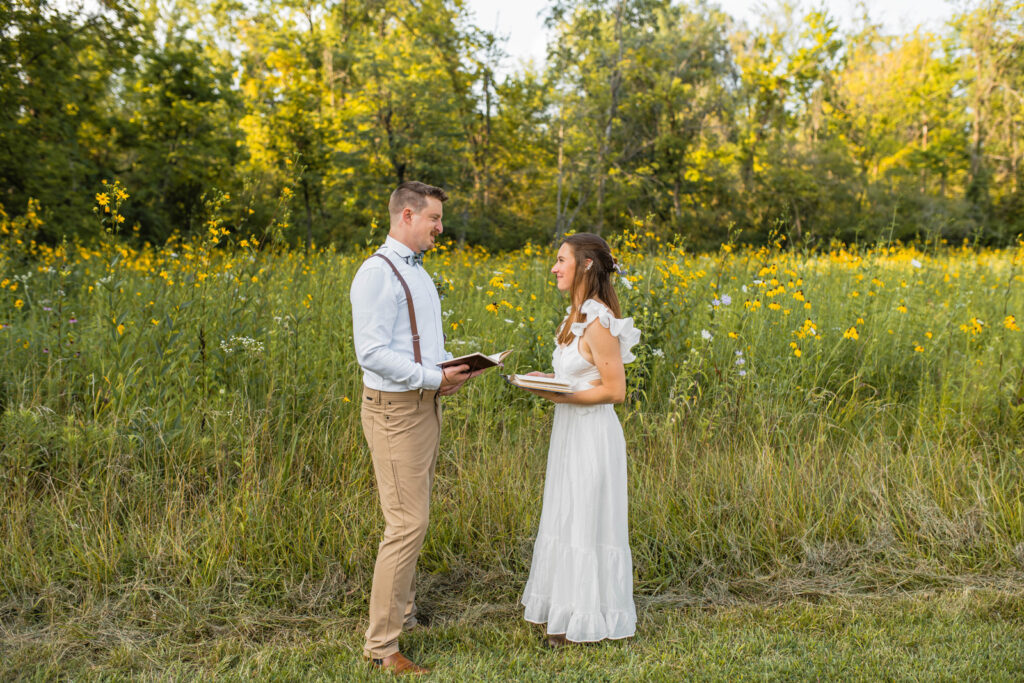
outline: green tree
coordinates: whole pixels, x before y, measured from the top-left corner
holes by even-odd
[[[1024,3],[1010,0],[984,0],[975,9],[956,16],[953,25],[958,44],[962,51],[963,84],[966,90],[970,137],[968,152],[970,166],[966,195],[980,224],[995,232],[992,220],[999,217],[1008,230],[1019,230],[1024,224],[1019,210],[1024,204],[1021,198],[1021,162],[1024,146],[1020,142],[1024,119]]]
[[[87,12],[79,8],[63,10],[43,0],[15,0],[0,7],[0,202],[14,211],[22,211],[31,197],[40,201],[45,219],[44,228],[52,238],[63,231],[96,229],[91,217],[92,195],[101,178],[114,174],[120,139],[115,83],[130,67],[139,48],[138,23],[134,10],[115,0]]]

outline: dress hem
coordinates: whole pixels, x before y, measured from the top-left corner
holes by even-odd
[[[573,640],[566,637],[566,640],[573,643],[583,643],[600,642],[604,640],[621,640],[633,637],[635,637],[635,628],[633,632],[625,635],[617,636],[606,636],[602,638],[592,639]],[[537,625],[546,625],[548,621],[537,621],[524,617],[524,621]],[[560,635],[565,636],[565,633],[553,634],[549,633],[548,635]]]

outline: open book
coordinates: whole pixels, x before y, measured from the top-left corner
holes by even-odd
[[[558,393],[573,393],[569,382],[548,377],[532,375],[513,374],[504,376],[507,381],[514,386],[527,389],[533,389],[553,392]]]
[[[470,372],[497,366],[511,353],[511,349],[499,353],[488,355],[477,352],[441,362],[436,365],[441,368],[463,365],[468,365]]]

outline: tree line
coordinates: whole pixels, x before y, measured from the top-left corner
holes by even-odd
[[[364,242],[382,219],[387,194],[398,182],[415,179],[443,186],[453,197],[446,208],[446,230],[458,240],[503,249],[581,229],[607,234],[637,226],[702,247],[730,237],[756,243],[778,233],[797,243],[880,238],[1008,241],[1023,231],[1024,1],[982,0],[964,8],[937,32],[886,33],[866,12],[847,29],[825,10],[780,3],[752,26],[737,23],[712,3],[659,0],[555,0],[545,14],[551,37],[546,64],[504,73],[503,36],[475,26],[461,0],[111,0],[78,6],[39,0],[13,0],[0,8],[0,203],[10,216],[26,212],[32,199],[44,218],[38,239],[93,235],[101,228],[93,212],[103,179],[119,179],[129,190],[124,227],[146,241],[216,227],[310,244]]]

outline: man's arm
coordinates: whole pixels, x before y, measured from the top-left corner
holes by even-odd
[[[389,347],[395,321],[399,313],[394,290],[394,275],[376,267],[363,267],[357,272],[350,291],[356,356],[361,367],[394,382],[406,384],[411,388],[438,389],[446,379],[439,368],[427,368],[393,351]]]

